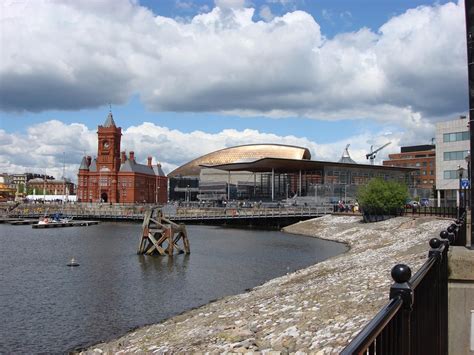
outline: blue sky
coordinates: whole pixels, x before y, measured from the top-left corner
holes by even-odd
[[[178,0],[104,1],[83,1],[65,2],[2,2],[0,72],[0,172],[20,172],[47,169],[58,176],[66,154],[67,175],[73,179],[82,155],[96,153],[95,128],[105,120],[111,103],[115,121],[124,129],[123,148],[135,151],[140,161],[150,155],[168,171],[202,154],[232,145],[262,142],[302,145],[310,148],[314,159],[337,160],[348,143],[353,159],[364,163],[364,154],[373,146],[392,142],[379,157],[398,151],[401,145],[430,143],[435,122],[453,118],[467,111],[467,92],[463,3],[443,1],[310,0],[226,0],[204,1]]]

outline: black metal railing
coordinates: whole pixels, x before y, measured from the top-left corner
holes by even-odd
[[[369,323],[350,343],[341,353],[345,355],[354,354],[402,354],[406,355],[431,354],[448,354],[448,276],[447,253],[450,245],[456,245],[462,243],[463,237],[465,245],[465,213],[440,234],[441,239],[434,238],[429,241],[430,248],[427,260],[412,278],[411,271],[407,265],[399,264],[394,266],[391,273],[394,283],[390,289],[390,300]]]
[[[420,207],[410,208],[404,207],[404,215],[411,216],[409,215],[418,216],[436,216],[452,218],[456,218],[458,215],[458,207]]]

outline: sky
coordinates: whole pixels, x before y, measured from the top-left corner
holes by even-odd
[[[218,149],[244,144],[275,143],[308,147],[314,160],[338,161],[348,143],[351,157],[359,163],[367,163],[365,153],[390,141],[377,157],[377,164],[406,145],[432,144],[436,122],[450,120],[467,113],[468,101],[464,2],[417,0],[168,0],[2,0],[0,8],[0,173],[46,173],[60,179],[63,175],[75,181],[82,155],[97,155],[97,126],[104,123],[110,109],[117,125],[122,127],[122,150],[134,151],[138,162],[145,163],[148,156],[161,163],[166,173],[195,158]]]

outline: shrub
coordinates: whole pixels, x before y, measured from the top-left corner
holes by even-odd
[[[367,185],[360,188],[357,194],[357,198],[360,206],[364,214],[370,214],[391,215],[396,214],[403,208],[406,201],[409,197],[407,186],[398,182],[388,181],[378,178],[376,178],[369,181]]]

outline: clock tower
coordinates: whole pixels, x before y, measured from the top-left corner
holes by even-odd
[[[97,170],[105,174],[110,173],[117,173],[120,168],[120,158],[121,132],[121,128],[116,126],[111,112],[109,112],[108,116],[103,126],[98,125],[98,143],[97,166]]]

